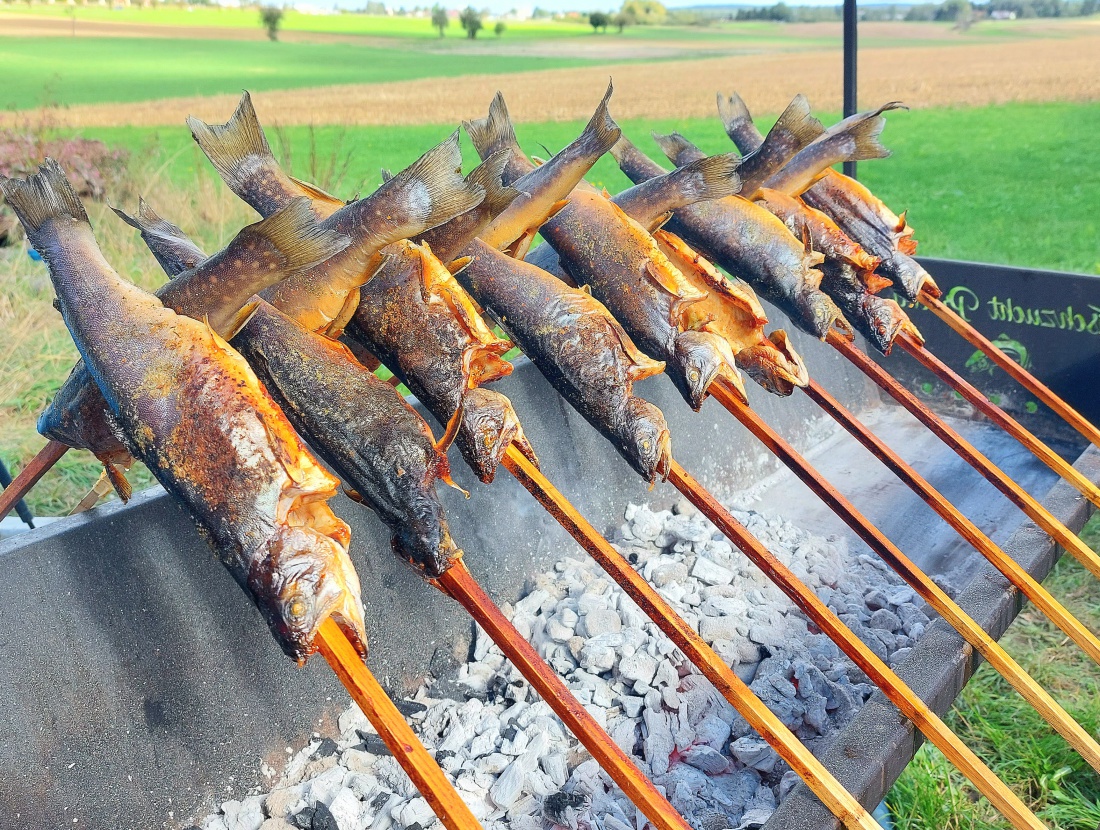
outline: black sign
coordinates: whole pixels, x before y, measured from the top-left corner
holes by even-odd
[[[1100,277],[977,263],[921,258],[921,262],[943,291],[943,302],[1094,423],[1100,425]],[[1070,437],[1064,422],[990,360],[921,305],[908,304],[900,297],[896,297],[925,337],[930,350],[991,399],[1039,435]],[[927,401],[962,414],[970,410],[960,397],[898,348],[888,358],[878,357],[891,373]]]

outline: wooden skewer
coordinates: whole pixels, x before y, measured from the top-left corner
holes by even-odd
[[[56,463],[69,449],[66,445],[58,441],[50,440],[20,472],[8,487],[0,493],[0,520],[6,517],[13,508]]]
[[[716,399],[778,457],[805,484],[820,498],[881,558],[999,672],[1020,695],[1057,731],[1063,736],[1096,771],[1100,773],[1100,745],[983,629],[838,491],[830,484],[795,450],[740,399],[733,388],[721,380],[711,385],[711,391]]]
[[[511,445],[501,462],[515,477],[597,562],[641,609],[700,670],[722,695],[800,776],[823,803],[846,827],[873,830],[881,827],[868,812],[833,776],[828,770],[759,699],[753,692],[657,592],[622,556],[576,509],[516,447]]]
[[[844,652],[930,740],[1016,828],[1043,828],[1043,824],[1000,780],[892,670],[846,627],[827,606],[758,540],[677,462],[673,460],[668,480],[705,515],[803,611],[817,627],[833,640]]]
[[[862,514],[775,431],[737,397],[736,390],[719,379],[712,387],[712,395],[773,453],[834,512],[914,590],[999,672],[1009,683],[1096,771],[1100,773],[1100,744],[1028,674],[994,639],[907,556]]]
[[[435,581],[436,585],[465,608],[560,718],[622,790],[656,828],[663,830],[691,830],[686,822],[572,694],[559,677],[505,617],[472,576],[461,559]]]
[[[923,291],[917,299],[961,336],[982,352],[1069,424],[1094,445],[1100,447],[1100,430],[1022,366],[1013,360],[974,327],[964,320],[948,306],[939,299]]]
[[[1054,451],[1049,446],[994,404],[983,394],[907,333],[902,333],[894,341],[938,377],[953,388],[995,424],[1022,444],[1052,470],[1072,485],[1095,505],[1100,506],[1100,489]]]
[[[1100,557],[1052,515],[1034,498],[894,379],[881,367],[842,336],[830,333],[826,340],[858,367],[881,388],[888,393],[993,485],[1096,577],[1100,578]]]
[[[1100,665],[1100,640],[1048,592],[1042,585],[967,518],[945,497],[815,381],[811,381],[804,391],[866,448],[888,467],[941,517],[1003,574],[1039,609],[1096,662]]]
[[[319,650],[396,759],[448,830],[479,830],[481,825],[450,783],[437,763],[428,753],[399,711],[362,661],[341,629],[330,617],[322,625],[317,637]]]

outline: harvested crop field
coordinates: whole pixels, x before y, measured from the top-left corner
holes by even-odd
[[[837,50],[741,56],[642,64],[630,63],[501,74],[264,92],[257,95],[257,106],[273,124],[402,125],[457,122],[483,111],[495,90],[504,91],[515,118],[524,121],[573,120],[588,117],[610,76],[615,84],[614,114],[621,118],[681,118],[710,116],[713,111],[713,93],[719,89],[738,89],[759,113],[777,113],[798,91],[806,94],[820,111],[841,109],[841,53]],[[915,47],[867,50],[860,54],[860,98],[865,104],[899,99],[914,107],[971,106],[1013,102],[1100,101],[1100,31],[1079,37],[952,47]],[[52,111],[49,122],[60,127],[91,127],[179,125],[188,114],[220,121],[235,107],[236,94],[120,104],[83,105]],[[28,113],[3,113],[0,125],[25,121]]]

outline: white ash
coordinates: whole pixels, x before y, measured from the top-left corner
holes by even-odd
[[[763,824],[796,781],[796,775],[588,557],[561,559],[552,571],[535,577],[525,598],[503,610],[524,637],[529,638],[595,718],[697,830],[745,829]],[[617,547],[799,737],[815,752],[852,718],[874,689],[825,635],[812,633],[803,615],[706,520],[684,502],[673,511],[630,505]],[[431,681],[403,706],[415,730],[485,828],[600,830],[642,830],[645,820],[480,629],[470,661],[461,667],[457,679],[467,699],[433,698]],[[340,716],[340,738],[317,740],[290,759],[274,792],[229,802],[199,825],[205,830],[436,830],[443,827],[355,706]],[[738,511],[735,516],[831,607],[877,654],[895,664],[930,622],[913,594],[875,558],[849,554],[845,542],[809,535],[786,520]]]

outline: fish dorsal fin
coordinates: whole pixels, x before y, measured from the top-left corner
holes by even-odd
[[[345,202],[337,197],[312,184],[291,176],[290,179],[300,191],[314,203],[315,207],[321,208],[321,212],[327,217],[341,208],[345,206]]]
[[[535,167],[539,167],[546,163],[546,160],[540,157],[536,156],[531,156],[530,158]]]
[[[525,230],[520,236],[504,249],[504,253],[515,259],[524,259],[529,251],[534,240],[538,233],[538,227],[532,227]]]
[[[673,215],[673,211],[668,211],[658,216],[657,216],[647,229],[650,234],[654,234],[663,228],[666,223],[670,221]]]
[[[907,224],[907,214],[908,210],[904,210],[898,217],[898,222],[895,228],[895,233],[900,233],[906,230]]]
[[[383,184],[388,182],[395,177],[392,171],[387,168],[381,168],[380,172]]]
[[[446,267],[453,277],[468,267],[474,258],[471,256],[466,256],[453,259]]]

